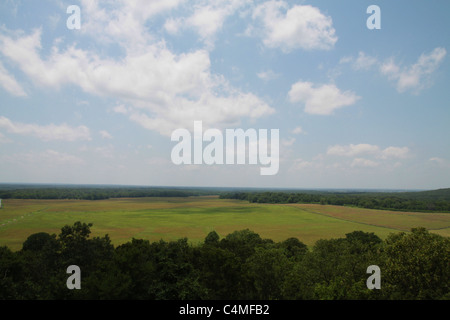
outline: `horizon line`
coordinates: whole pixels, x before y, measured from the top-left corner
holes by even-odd
[[[101,183],[61,183],[39,182],[0,182],[0,185],[17,185],[40,186],[65,186],[84,187],[88,186],[97,187],[124,187],[157,188],[165,188],[204,189],[249,189],[272,190],[291,190],[320,191],[331,190],[335,191],[342,190],[349,191],[353,190],[358,191],[390,191],[394,192],[403,191],[429,191],[445,189],[448,188],[435,188],[431,189],[417,188],[418,189],[410,188],[378,188],[356,187],[304,187],[261,187],[239,186],[232,187],[228,186],[194,186],[180,185],[181,186],[174,185],[154,185],[132,184]]]

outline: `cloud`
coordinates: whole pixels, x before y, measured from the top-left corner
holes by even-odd
[[[84,160],[76,156],[71,155],[66,153],[62,153],[54,150],[45,150],[47,151],[41,153],[38,155],[41,159],[43,161],[49,163],[63,164],[70,165],[82,165],[86,164]]]
[[[174,35],[178,33],[182,26],[184,22],[183,21],[181,18],[168,18],[165,23],[164,25],[164,29],[170,34]]]
[[[108,132],[104,130],[102,130],[99,132],[102,138],[105,139],[111,139],[113,138],[111,134]]]
[[[361,158],[357,158],[355,159],[354,159],[351,165],[351,167],[378,167],[380,164],[377,162],[370,160]]]
[[[38,85],[54,88],[69,85],[79,86],[84,92],[100,96],[112,97],[130,106],[131,110],[126,111],[130,119],[149,129],[168,136],[176,128],[192,126],[194,120],[202,120],[208,124],[220,126],[237,124],[245,117],[254,119],[274,113],[274,109],[255,95],[235,89],[221,76],[212,74],[209,53],[205,50],[198,50],[187,53],[175,54],[170,51],[163,42],[146,45],[145,50],[129,48],[126,56],[117,60],[101,57],[94,53],[71,46],[62,52],[58,47],[53,47],[49,56],[45,59],[41,58],[41,30],[37,29],[30,34],[11,37],[0,34],[0,52],[18,65],[21,70]],[[118,106],[114,111],[124,113],[127,109]]]
[[[195,6],[194,13],[190,17],[185,20],[186,25],[193,28],[197,31],[200,36],[202,40],[210,42],[207,44],[212,45],[212,39],[215,34],[221,29],[227,16],[231,15],[236,9],[239,3],[235,1],[230,1],[214,2],[213,0],[212,4],[203,5],[199,5]]]
[[[373,57],[369,56],[368,56],[363,52],[359,52],[358,57],[355,62],[354,67],[357,70],[362,70],[360,69],[367,70],[371,68],[371,67],[377,63],[377,59]]]
[[[115,158],[114,153],[115,153],[115,149],[113,145],[106,145],[108,146],[96,147],[94,150],[94,152],[102,157],[107,158],[111,158],[109,159]]]
[[[359,144],[357,145],[351,144],[346,146],[338,145],[333,146],[329,147],[327,151],[327,155],[341,156],[352,157],[363,154],[379,154],[381,149],[377,146],[368,144]]]
[[[438,47],[428,54],[422,54],[418,59],[416,63],[409,67],[402,68],[394,62],[392,58],[389,59],[380,66],[380,72],[396,84],[397,91],[401,93],[410,90],[414,91],[416,93],[425,88],[429,83],[431,74],[436,71],[438,67],[445,57],[448,52],[443,48]]]
[[[320,115],[331,115],[334,111],[343,107],[355,104],[360,98],[354,93],[350,91],[341,92],[334,84],[328,84],[316,86],[310,82],[299,81],[292,86],[289,92],[289,98],[292,103],[299,102],[305,104],[305,113]]]
[[[344,57],[340,60],[340,64],[350,63],[351,64],[353,69],[356,70],[368,70],[373,66],[377,64],[378,64],[378,62],[377,58],[368,55],[361,51],[360,51],[357,58],[356,59],[352,57],[346,56],[348,57]]]
[[[290,169],[295,171],[313,168],[320,171],[322,174],[326,170],[332,170],[333,173],[338,172],[345,172],[349,173],[354,172],[359,168],[377,168],[385,170],[399,167],[403,164],[400,160],[411,157],[410,150],[406,147],[395,147],[391,146],[383,149],[379,146],[370,144],[350,144],[348,145],[339,145],[329,146],[325,153],[321,153],[311,159],[310,161],[302,159],[296,159],[292,160],[292,165]]]
[[[26,92],[24,90],[12,75],[11,76],[0,61],[0,84],[4,89],[10,93],[15,96],[27,96]]]
[[[128,108],[127,108],[123,105],[119,105],[115,107],[114,106],[113,110],[115,113],[124,114],[124,115],[128,114],[129,110]]]
[[[85,34],[94,37],[97,41],[101,41],[105,43],[118,43],[132,49],[138,48],[154,40],[154,37],[148,32],[146,24],[148,20],[156,16],[177,8],[177,7],[186,0],[154,0],[150,1],[144,0],[136,0],[132,1],[122,0],[115,1],[113,6],[110,1],[88,0],[81,0],[82,9],[82,27],[80,31]]]
[[[398,147],[388,147],[381,152],[380,158],[385,159],[395,158],[396,159],[402,159],[407,158],[410,156],[410,152],[409,148],[405,147],[400,148]]]
[[[264,81],[268,81],[272,80],[277,79],[280,75],[276,73],[271,70],[266,70],[268,71],[264,71],[260,72],[257,74],[258,78]]]
[[[441,158],[437,157],[433,157],[428,160],[434,162],[435,162],[439,164],[441,164],[445,163],[445,160]]]
[[[66,153],[49,149],[44,151],[38,152],[34,152],[20,153],[9,155],[5,155],[2,160],[18,164],[31,164],[40,168],[45,167],[49,167],[53,168],[56,166],[64,165],[65,166],[82,165],[86,164],[85,160],[79,157]]]
[[[316,50],[328,50],[333,48],[338,39],[335,34],[335,30],[332,25],[332,19],[322,14],[318,8],[308,5],[296,5],[289,9],[287,3],[283,1],[268,1],[257,6],[254,10],[253,15],[253,19],[262,24],[262,32],[259,28],[251,26],[248,30],[253,30],[253,34],[262,34],[264,45],[270,48],[281,48],[282,51],[288,53],[295,49]]]
[[[1,133],[0,134],[0,144],[6,143],[10,143],[12,141],[6,137]]]
[[[230,92],[228,97],[219,97],[208,91],[197,100],[191,100],[179,98],[173,99],[173,103],[168,109],[166,114],[162,114],[158,117],[153,117],[141,112],[137,110],[130,115],[131,120],[150,130],[156,130],[165,135],[170,135],[174,129],[183,128],[191,129],[195,120],[202,120],[205,127],[212,127],[223,128],[236,125],[243,117],[247,117],[251,119],[256,119],[260,117],[274,113],[274,110],[256,96],[252,94],[247,94],[239,92]]]
[[[431,76],[437,69],[445,57],[447,53],[446,49],[439,47],[430,52],[422,54],[418,59],[417,62],[410,66],[404,67],[395,62],[393,57],[387,59],[383,62],[381,62],[376,58],[368,55],[360,50],[357,58],[350,56],[346,56],[340,59],[340,64],[351,64],[352,69],[357,70],[369,70],[373,67],[376,66],[380,73],[388,78],[392,82],[396,85],[397,91],[401,93],[410,90],[414,93],[418,93],[423,89],[430,85],[431,81]]]
[[[447,160],[439,157],[433,157],[428,160],[429,161],[434,164],[438,165],[439,167],[450,168],[450,161]]]
[[[301,126],[296,127],[294,130],[292,130],[293,135],[294,134],[300,134],[304,133],[304,131]]]
[[[366,144],[351,144],[349,145],[337,145],[329,147],[327,151],[327,155],[347,157],[353,157],[363,155],[370,155],[378,159],[404,159],[410,157],[410,151],[408,147],[395,147],[391,146],[383,149],[376,145]]]
[[[301,170],[307,168],[315,167],[319,167],[320,165],[316,162],[307,161],[300,158],[293,160],[293,164],[290,168],[290,170]]]
[[[284,146],[289,147],[291,146],[295,143],[296,139],[295,138],[291,138],[289,139],[282,139],[281,144]]]
[[[48,24],[51,30],[55,30],[58,26],[61,20],[61,15],[57,14],[53,14],[48,17]]]
[[[0,119],[0,127],[6,130],[10,133],[23,135],[32,136],[36,137],[44,141],[51,141],[58,140],[71,142],[81,140],[91,140],[90,135],[89,129],[85,126],[71,127],[66,124],[59,125],[49,124],[51,125],[42,126],[34,124],[29,124],[14,122],[9,119],[5,117],[1,116]]]
[[[346,56],[342,58],[341,58],[339,62],[339,64],[343,64],[350,63],[354,61],[354,58],[350,56]]]
[[[252,1],[234,0],[217,0],[215,1],[198,1],[191,3],[187,9],[191,9],[193,11],[186,17],[170,17],[165,21],[164,28],[169,34],[178,34],[181,29],[186,28],[193,29],[199,36],[201,41],[205,43],[207,49],[212,49],[214,46],[215,35],[221,30],[227,18],[231,16],[239,9],[251,2]]]

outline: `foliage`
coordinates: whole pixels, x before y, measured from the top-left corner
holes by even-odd
[[[114,198],[170,197],[183,197],[207,195],[219,195],[224,199],[233,199],[246,200],[253,203],[310,203],[353,206],[375,209],[384,209],[404,211],[445,212],[450,212],[450,188],[417,192],[375,192],[361,191],[355,192],[309,191],[285,191],[281,192],[267,191],[252,191],[244,190],[236,192],[231,192],[213,188],[187,188],[120,186],[99,186],[95,187],[89,186],[27,185],[16,185],[0,184],[0,199],[71,199],[98,200]]]
[[[65,225],[58,236],[41,233],[32,234],[24,243],[22,250],[14,252],[6,247],[0,247],[0,299],[50,300],[59,299],[151,299],[160,300],[239,299],[243,300],[254,299],[329,299],[333,300],[348,299],[364,300],[369,299],[449,299],[450,239],[430,233],[424,228],[412,229],[410,233],[392,234],[384,241],[374,234],[358,231],[350,232],[343,238],[319,240],[310,249],[298,239],[290,238],[277,243],[269,239],[263,239],[256,233],[248,229],[235,231],[221,239],[217,232],[211,231],[200,245],[191,245],[186,238],[168,242],[163,240],[151,243],[147,240],[135,239],[114,248],[108,236],[90,238],[92,224],[77,222],[71,226]],[[66,287],[67,267],[72,264],[80,266],[82,290],[70,290]],[[369,290],[366,285],[367,269],[371,265],[378,265],[381,269],[381,290]]]
[[[325,205],[354,206],[364,208],[388,210],[409,211],[438,212],[450,212],[450,189],[443,189],[434,191],[395,193],[371,193],[367,192],[355,193],[331,192],[317,193],[279,192],[233,192],[223,193],[219,196],[223,199],[229,199],[246,200],[252,203],[312,203]]]
[[[54,186],[48,187],[28,187],[20,186],[16,188],[13,187],[0,189],[0,199],[71,199],[94,200],[100,200],[112,198],[131,198],[154,197],[185,197],[211,194],[212,193],[202,190],[164,188],[142,187],[68,187],[70,186],[58,187]]]
[[[446,238],[430,233],[425,228],[414,228],[410,234],[403,233],[391,235],[386,241],[384,267],[386,271],[385,275],[386,291],[389,296],[396,299],[438,299],[442,298],[450,292],[450,238]]]

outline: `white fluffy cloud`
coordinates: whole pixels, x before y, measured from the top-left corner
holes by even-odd
[[[430,84],[431,80],[431,75],[437,70],[447,53],[445,48],[438,47],[429,53],[424,53],[418,58],[417,62],[409,66],[404,67],[397,63],[393,57],[386,59],[383,63],[376,58],[361,51],[358,53],[358,57],[347,56],[340,59],[340,64],[349,63],[354,70],[369,70],[373,67],[376,67],[382,75],[386,76],[389,80],[395,84],[397,91],[401,93],[410,90],[415,93],[419,92]]]
[[[148,115],[138,110],[132,112],[130,119],[151,130],[157,130],[163,134],[170,135],[174,128],[183,128],[192,129],[194,120],[202,120],[205,127],[215,127],[222,128],[235,125],[244,117],[254,119],[271,114],[275,111],[253,94],[246,94],[239,92],[229,93],[228,97],[219,97],[208,91],[197,100],[192,100],[180,98],[173,99],[173,105],[169,105],[165,113],[162,112],[158,117]]]
[[[183,54],[174,54],[161,42],[147,45],[144,50],[130,50],[122,60],[104,59],[92,52],[71,47],[62,52],[55,46],[50,56],[45,59],[40,56],[41,42],[41,30],[35,30],[32,34],[13,37],[0,35],[0,52],[18,65],[21,70],[38,85],[57,88],[66,84],[78,86],[87,93],[119,99],[132,107],[128,112],[133,120],[147,128],[168,135],[176,128],[192,126],[194,120],[202,120],[210,125],[238,124],[243,117],[257,118],[274,113],[274,109],[253,94],[242,92],[231,87],[223,77],[211,73],[209,54],[205,49]]]
[[[384,170],[400,166],[402,165],[401,160],[411,157],[411,153],[408,147],[395,147],[391,146],[384,148],[376,145],[368,144],[350,144],[348,145],[337,145],[329,146],[325,153],[317,155],[310,161],[302,159],[298,159],[294,160],[291,169],[295,171],[302,170],[309,170],[312,168],[319,170],[336,170],[344,172],[351,172],[360,168]],[[429,159],[438,163],[438,160]]]
[[[361,69],[366,70],[371,68],[371,67],[377,63],[377,59],[373,57],[367,55],[363,52],[359,52],[358,57],[355,62],[354,67],[355,69],[359,70]]]
[[[398,159],[402,159],[407,158],[410,156],[410,152],[409,148],[405,147],[392,147],[392,146],[383,150],[380,156],[380,158],[385,159],[392,159],[390,158]]]
[[[234,14],[243,7],[252,2],[248,0],[200,0],[195,2],[190,2],[188,8],[192,12],[186,17],[170,17],[165,21],[164,28],[169,34],[176,34],[180,32],[180,30],[187,28],[193,29],[200,37],[202,41],[206,44],[206,48],[211,49],[214,47],[215,36],[222,28],[227,18]]]
[[[11,74],[6,70],[1,62],[0,63],[0,84],[4,89],[10,93],[15,96],[27,96],[26,92],[24,90],[21,86]]]
[[[207,4],[203,4],[195,6],[195,11],[190,17],[186,19],[186,25],[194,28],[199,34],[203,40],[211,41],[211,39],[222,27],[226,18],[230,15],[234,13],[237,8],[246,1],[211,1]]]
[[[292,86],[289,92],[289,98],[292,103],[299,102],[305,105],[305,112],[310,114],[325,115],[330,115],[337,109],[354,104],[361,98],[351,91],[347,91],[343,92],[333,84],[328,84],[316,86],[310,82],[299,81]]]
[[[381,65],[380,69],[381,73],[387,76],[390,80],[395,82],[398,91],[403,92],[410,90],[417,92],[427,86],[431,74],[436,71],[438,67],[445,57],[447,53],[445,49],[439,47],[427,54],[422,54],[419,58],[416,63],[411,66],[404,68],[402,68],[396,64],[392,58]]]
[[[153,36],[147,31],[146,21],[158,15],[176,8],[186,0],[154,0],[150,1],[144,0],[139,0],[129,1],[125,0],[111,1],[89,0],[81,0],[83,16],[81,32],[91,36],[100,41],[106,42],[126,44],[126,48],[134,49],[143,45],[153,40]]]
[[[280,48],[285,52],[289,52],[295,49],[301,49],[312,50],[316,49],[323,50],[327,50],[333,48],[338,39],[335,34],[335,30],[332,25],[332,19],[322,14],[318,8],[308,5],[296,5],[289,9],[288,3],[282,1],[268,1],[257,6],[252,14],[255,21],[261,22],[262,26],[263,43],[270,48]],[[260,33],[259,28],[255,27],[255,33]]]
[[[72,127],[66,124],[57,125],[53,124],[44,126],[33,124],[29,124],[14,122],[5,117],[1,116],[0,119],[0,128],[4,129],[10,133],[31,136],[33,136],[44,141],[49,141],[58,140],[71,142],[81,140],[90,140],[90,130],[85,126]]]
[[[124,114],[124,115],[128,114],[129,110],[127,107],[121,104],[122,105],[119,105],[113,108],[113,110],[115,113]]]
[[[361,51],[360,51],[357,58],[355,59],[354,57],[348,56],[345,57],[340,60],[340,64],[347,63],[351,63],[353,69],[356,70],[368,70],[373,66],[377,64],[378,62],[377,58],[370,56],[365,53]]]

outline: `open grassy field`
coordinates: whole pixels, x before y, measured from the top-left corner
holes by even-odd
[[[0,246],[7,246],[14,250],[19,250],[28,236],[39,231],[58,234],[64,225],[71,225],[77,221],[93,223],[92,236],[102,236],[108,233],[115,246],[129,241],[133,238],[148,239],[155,242],[160,239],[171,240],[186,237],[194,243],[203,240],[210,231],[215,230],[220,236],[224,236],[236,230],[249,229],[259,233],[261,237],[281,241],[290,237],[296,237],[309,246],[319,239],[343,237],[348,233],[357,230],[373,232],[383,239],[390,233],[409,230],[414,227],[422,226],[433,232],[450,237],[450,213],[428,213],[396,212],[344,207],[303,204],[282,205],[272,204],[255,204],[244,201],[220,199],[212,197],[164,198],[140,198],[114,199],[93,201],[83,200],[3,200],[3,207],[0,211]]]

